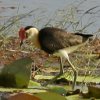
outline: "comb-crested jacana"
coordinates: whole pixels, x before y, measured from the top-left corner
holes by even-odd
[[[74,72],[74,77],[73,88],[74,88],[76,81],[77,76],[77,72],[74,66],[71,62],[68,55],[69,53],[73,52],[77,49],[85,44],[86,44],[87,41],[89,37],[90,37],[94,36],[90,34],[72,33],[66,32],[65,30],[57,28],[51,27],[46,27],[40,30],[39,30],[36,28],[32,26],[28,26],[24,28],[21,28],[19,32],[19,35],[21,42],[20,46],[21,45],[23,44],[23,40],[25,40],[26,39],[31,41],[35,47],[39,48],[43,50],[47,53],[49,54],[53,54],[59,56],[61,61],[60,63],[61,63],[60,69],[64,69],[61,67],[63,66],[62,63],[62,57],[66,58],[71,67]],[[59,71],[62,72],[64,71]]]

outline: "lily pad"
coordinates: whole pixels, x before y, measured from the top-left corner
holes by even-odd
[[[35,86],[39,86],[40,88],[41,84],[40,83],[30,80],[28,87],[31,88]]]
[[[0,86],[7,87],[11,87],[20,88],[27,87],[29,83],[31,72],[31,67],[32,59],[28,57],[24,57],[26,58],[22,58],[15,61],[8,65],[3,66],[5,67],[0,71]]]
[[[66,95],[67,92],[63,87],[59,86],[51,86],[53,87],[49,87],[49,91],[57,93],[61,95]]]
[[[25,93],[19,93],[15,95],[8,98],[8,100],[41,100],[41,99],[35,96]]]
[[[67,100],[65,97],[60,95],[56,93],[48,92],[40,92],[42,93],[34,94],[35,96],[40,98],[42,100]]]

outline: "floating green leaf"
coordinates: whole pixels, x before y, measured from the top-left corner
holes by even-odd
[[[55,93],[49,92],[42,92],[34,95],[38,97],[42,100],[67,100],[65,97]]]
[[[0,77],[0,86],[9,87],[15,87],[20,88],[27,87],[30,79],[31,71],[31,67],[32,59],[28,57],[24,57],[26,58],[22,58],[15,61],[8,65],[5,65],[3,69],[1,70]]]
[[[61,95],[66,95],[67,92],[63,87],[59,86],[51,86],[53,87],[49,87],[50,89],[48,90],[56,93],[57,93]]]

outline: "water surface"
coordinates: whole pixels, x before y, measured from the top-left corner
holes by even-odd
[[[1,22],[0,24],[3,25],[7,20],[13,16],[14,16],[27,13],[32,10],[38,8],[39,8],[39,10],[33,13],[33,14],[22,21],[21,24],[25,26],[28,25],[34,25],[34,21],[37,19],[40,20],[41,18],[41,22],[39,23],[37,23],[37,27],[41,28],[42,26],[43,28],[44,23],[47,23],[49,19],[50,19],[54,16],[56,11],[59,10],[61,10],[69,8],[71,6],[78,7],[78,11],[79,9],[80,13],[77,18],[81,16],[84,12],[91,8],[95,7],[97,7],[89,12],[90,13],[92,14],[89,14],[85,15],[82,19],[83,22],[82,23],[83,26],[87,24],[88,23],[93,22],[91,21],[95,22],[94,24],[90,26],[87,30],[88,30],[87,33],[93,33],[97,31],[100,27],[100,0],[0,0],[0,22]],[[100,34],[99,32],[98,34]]]

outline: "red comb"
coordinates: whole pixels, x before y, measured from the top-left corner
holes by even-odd
[[[23,28],[20,28],[19,33],[19,37],[22,41],[23,40],[26,38],[25,32],[25,29],[22,27]]]

